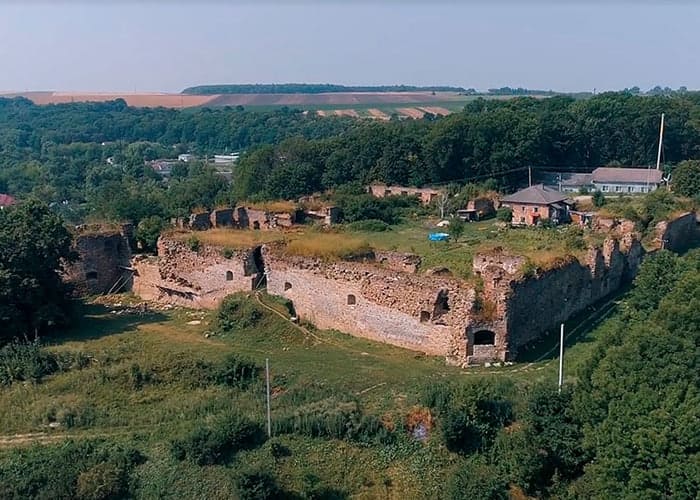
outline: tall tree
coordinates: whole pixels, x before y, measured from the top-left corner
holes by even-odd
[[[29,201],[0,211],[0,323],[0,339],[37,333],[46,327],[67,319],[67,299],[66,290],[60,275],[64,262],[72,260],[71,236],[59,217],[52,213],[46,205],[37,201]]]

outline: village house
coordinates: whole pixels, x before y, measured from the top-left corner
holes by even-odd
[[[16,200],[13,196],[6,194],[0,193],[0,209],[16,204]]]
[[[427,205],[437,199],[443,193],[442,191],[430,188],[417,188],[398,186],[389,186],[381,184],[374,184],[369,186],[368,192],[375,197],[380,198],[390,196],[416,196],[420,198],[422,204]]]
[[[519,191],[502,199],[502,205],[512,208],[512,223],[518,225],[535,225],[544,221],[548,220],[556,224],[570,222],[570,209],[573,203],[566,195],[555,189],[538,184]]]
[[[557,189],[562,192],[573,193],[584,191],[600,191],[604,193],[625,194],[636,194],[654,191],[660,186],[663,180],[662,171],[648,168],[598,167],[591,173],[583,173],[563,172],[553,173],[549,172],[539,175],[538,179],[547,186]]]
[[[594,170],[592,174],[592,183],[595,189],[604,193],[626,194],[639,193],[646,193],[656,190],[661,184],[663,180],[663,173],[659,170],[648,168],[621,168],[601,167]]]

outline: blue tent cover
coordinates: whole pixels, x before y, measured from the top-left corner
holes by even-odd
[[[429,241],[447,241],[449,238],[449,234],[447,233],[430,233],[428,237]]]

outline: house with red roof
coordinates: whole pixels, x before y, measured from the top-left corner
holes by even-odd
[[[4,207],[13,205],[17,203],[16,199],[12,196],[7,194],[0,193],[0,209],[4,208]]]

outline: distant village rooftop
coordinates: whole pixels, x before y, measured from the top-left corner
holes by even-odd
[[[547,205],[560,202],[567,200],[568,196],[560,191],[553,189],[542,184],[538,184],[529,187],[507,196],[502,199],[502,202],[507,203],[535,204],[542,205]]]
[[[7,194],[1,193],[0,194],[0,207],[10,206],[16,204],[16,199],[12,196]]]
[[[662,171],[648,168],[628,168],[606,167],[599,167],[594,170],[592,180],[595,183],[621,183],[625,184],[630,183],[644,183],[657,184],[661,182],[663,177]]]

